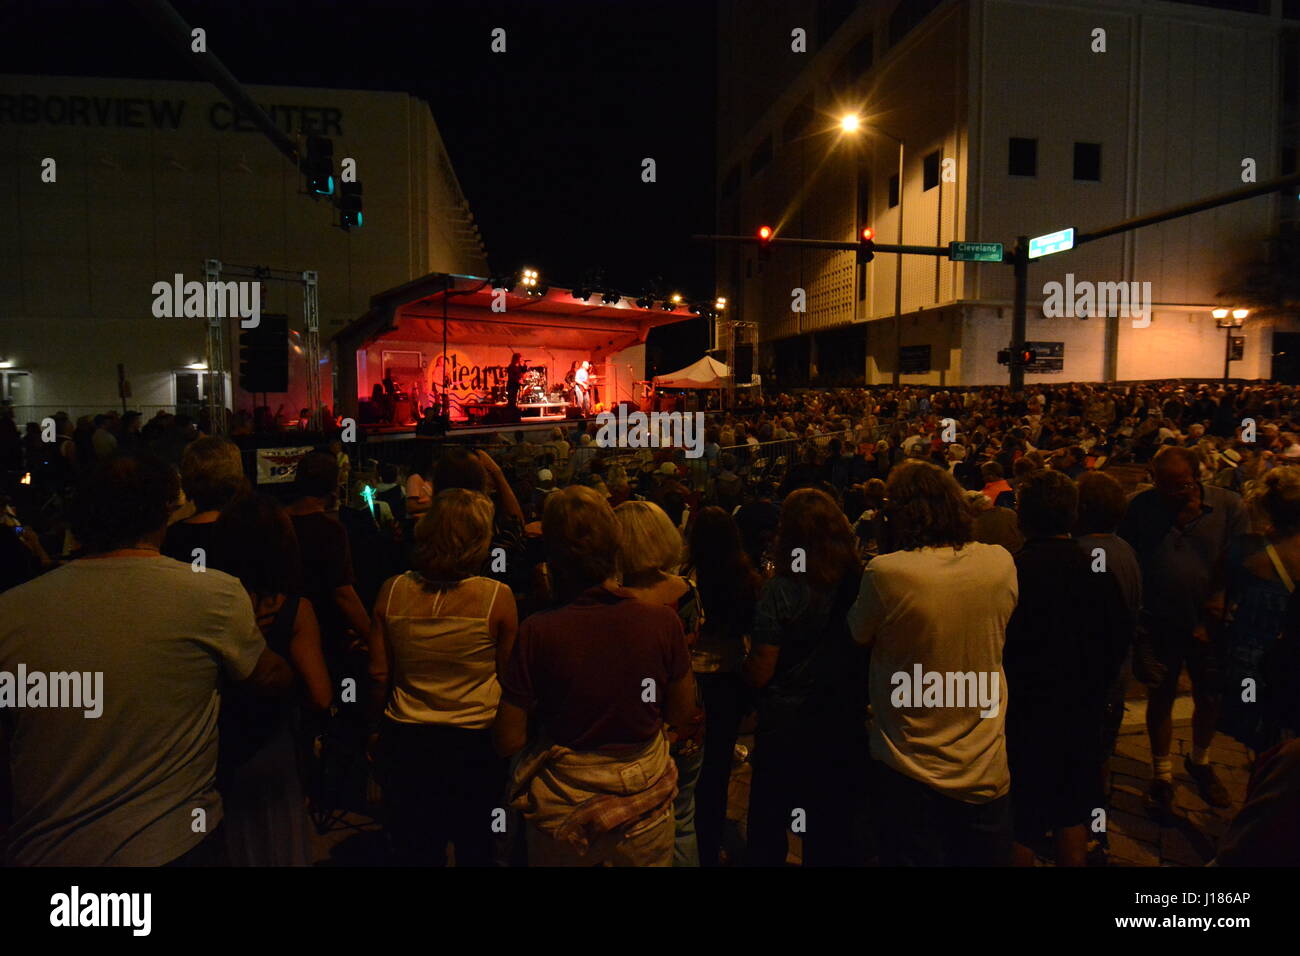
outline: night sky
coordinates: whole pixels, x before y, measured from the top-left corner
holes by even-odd
[[[621,0],[531,0],[509,3],[474,0],[255,0],[174,0],[173,6],[189,24],[207,28],[209,48],[243,83],[407,91],[429,102],[484,240],[493,272],[512,272],[525,264],[539,267],[550,282],[565,287],[580,285],[591,270],[602,270],[607,284],[635,297],[656,277],[663,292],[677,291],[702,301],[713,298],[712,250],[689,236],[712,231],[714,203],[715,11],[709,0],[663,0],[650,5]],[[159,35],[128,0],[3,0],[0,5],[0,69],[12,73],[201,80],[178,55],[161,48]],[[656,334],[659,371],[697,359],[707,342],[702,320]],[[507,30],[507,54],[491,53],[491,30]],[[657,162],[657,183],[641,182],[641,159]]]

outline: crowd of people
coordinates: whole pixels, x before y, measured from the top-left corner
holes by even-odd
[[[1084,865],[1105,860],[1109,764],[1133,688],[1144,684],[1151,763],[1146,810],[1167,823],[1174,810],[1173,709],[1184,670],[1193,695],[1192,745],[1181,767],[1207,804],[1235,815],[1216,852],[1220,865],[1300,863],[1295,807],[1300,793],[1300,602],[1300,392],[1290,386],[1147,384],[955,389],[912,386],[781,394],[710,417],[700,458],[675,449],[602,448],[590,424],[502,436],[484,447],[416,438],[405,461],[374,461],[337,443],[302,457],[287,495],[251,487],[239,446],[186,421],[95,420],[88,440],[64,418],[54,443],[26,437],[0,412],[0,461],[7,497],[0,604],[0,672],[103,674],[103,713],[0,702],[10,773],[0,805],[6,859],[17,864],[302,865],[312,862],[309,819],[326,727],[351,726],[392,863],[415,865],[784,865],[794,849],[804,865]],[[1235,806],[1210,756],[1217,733],[1240,740],[1255,759],[1245,806]],[[742,842],[728,827],[729,783],[738,760],[753,767]]]

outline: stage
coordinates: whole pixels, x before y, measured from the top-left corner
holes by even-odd
[[[378,436],[411,434],[427,408],[445,410],[450,421],[447,436],[556,427],[574,421],[575,381],[588,383],[587,419],[625,403],[638,408],[648,407],[650,392],[645,377],[645,342],[650,329],[698,317],[683,306],[663,302],[646,309],[625,298],[611,299],[552,286],[531,290],[496,287],[488,279],[435,273],[372,297],[371,309],[333,337],[338,351],[336,398],[339,414],[354,417],[367,434]],[[506,402],[511,389],[517,390],[517,415]]]

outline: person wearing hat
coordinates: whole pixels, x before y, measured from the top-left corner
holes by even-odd
[[[1233,448],[1226,448],[1215,455],[1215,466],[1216,470],[1212,481],[1215,485],[1237,491],[1241,491],[1241,474],[1240,467],[1243,459],[1241,453]]]
[[[548,468],[540,468],[537,473],[536,483],[533,490],[532,499],[532,511],[534,515],[540,516],[543,512],[547,497],[557,491],[553,471]]]

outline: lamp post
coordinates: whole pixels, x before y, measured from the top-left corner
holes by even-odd
[[[1232,346],[1233,330],[1243,328],[1244,321],[1249,314],[1249,310],[1244,308],[1218,308],[1211,311],[1216,321],[1216,326],[1225,330],[1225,343],[1223,385],[1227,386],[1230,376],[1230,364],[1232,360]]]
[[[864,129],[874,132],[896,143],[898,147],[898,192],[897,213],[898,217],[897,244],[903,246],[904,212],[904,179],[905,145],[903,140],[874,125],[863,123],[857,114],[847,114],[840,120],[840,127],[843,132],[852,134]],[[903,256],[900,252],[896,257],[895,308],[894,329],[895,335],[893,363],[893,385],[897,386],[900,382],[899,355],[901,348],[901,295]]]

